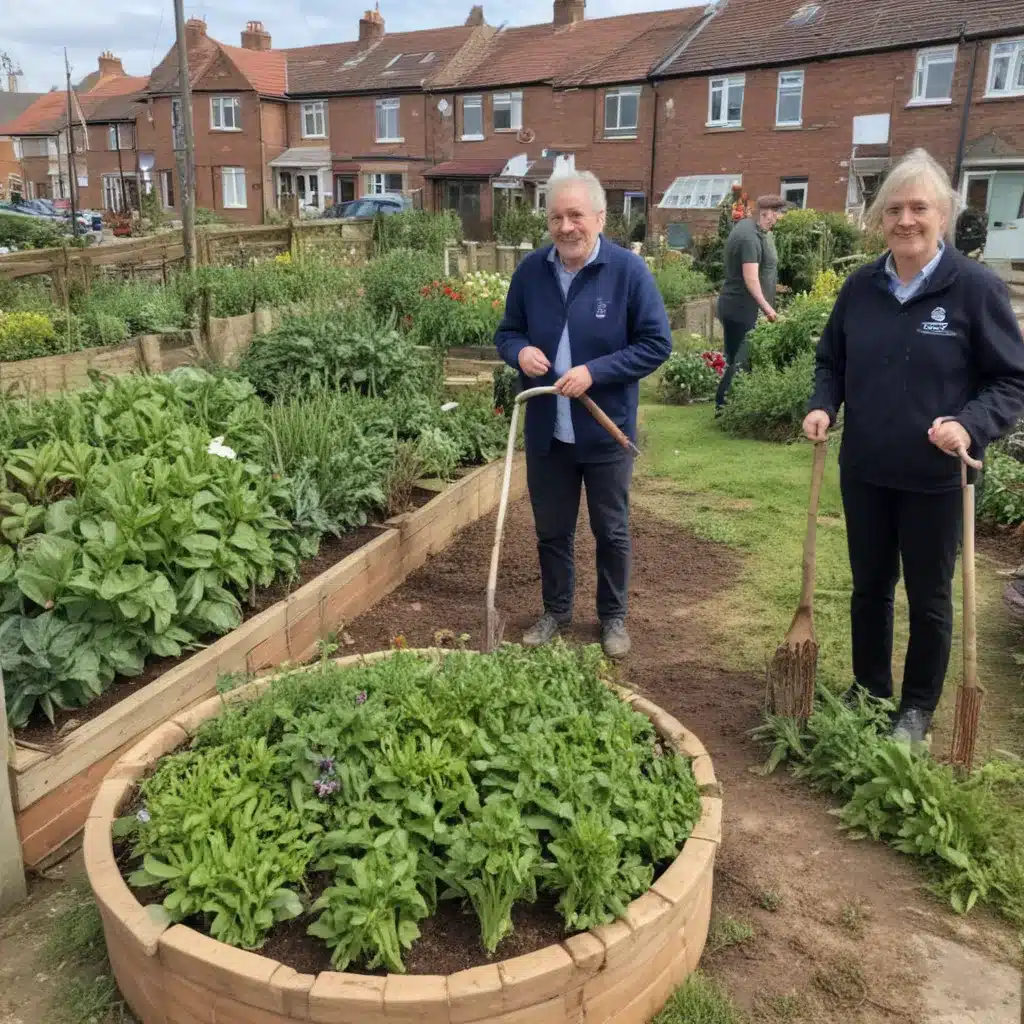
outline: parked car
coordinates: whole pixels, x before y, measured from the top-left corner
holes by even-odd
[[[324,211],[322,218],[371,219],[379,213],[386,216],[405,211],[412,208],[411,200],[406,197],[398,195],[371,195],[341,204],[337,204]]]

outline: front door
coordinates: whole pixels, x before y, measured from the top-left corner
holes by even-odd
[[[1013,261],[1024,260],[1024,171],[994,172],[989,188],[989,210],[988,233],[984,256],[986,260]]]
[[[482,240],[483,233],[480,206],[481,196],[481,187],[478,181],[447,181],[444,185],[444,209],[454,210],[459,216],[462,223],[464,236],[469,240]]]

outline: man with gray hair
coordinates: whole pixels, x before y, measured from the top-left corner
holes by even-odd
[[[495,338],[500,356],[534,386],[555,385],[559,394],[532,399],[526,408],[525,435],[528,486],[535,520],[542,582],[543,616],[522,638],[527,647],[548,644],[572,619],[574,591],[574,541],[582,487],[586,487],[588,515],[597,546],[597,606],[603,649],[609,658],[624,658],[631,646],[626,626],[631,547],[628,519],[632,456],[620,447],[575,399],[586,393],[635,442],[640,379],[656,370],[671,354],[672,340],[666,309],[649,268],[641,258],[603,237],[607,197],[593,173],[574,171],[553,176],[547,184],[547,217],[553,243],[527,256],[512,276],[504,317]]]

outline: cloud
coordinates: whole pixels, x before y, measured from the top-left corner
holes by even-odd
[[[36,4],[11,1],[5,14],[2,47],[22,69],[21,91],[41,92],[64,83],[63,47],[67,47],[75,81],[96,69],[97,55],[109,49],[122,58],[127,73],[146,76],[174,42],[173,0],[105,0],[101,6],[76,0],[51,0],[43,19]],[[375,0],[341,4],[334,0],[186,0],[185,15],[206,17],[209,35],[235,46],[247,20],[262,20],[277,47],[298,46],[356,38],[359,14]],[[390,31],[405,31],[461,23],[474,2],[467,0],[459,7],[436,8],[428,14],[422,0],[381,0],[381,10]],[[551,19],[551,0],[482,0],[489,24],[537,24]],[[633,0],[587,0],[587,17],[602,17],[633,12],[695,5],[691,0],[643,0],[642,7]]]

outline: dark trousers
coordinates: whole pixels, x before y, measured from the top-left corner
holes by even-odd
[[[585,485],[590,525],[596,541],[597,587],[597,612],[601,622],[626,617],[631,556],[631,541],[629,529],[629,493],[633,464],[633,457],[625,451],[617,452],[606,461],[578,462],[574,446],[553,439],[549,455],[527,455],[527,480],[537,533],[544,610],[563,623],[572,618],[574,594],[574,541],[582,489]]]
[[[749,334],[757,321],[720,318],[723,327],[725,356],[727,365],[718,387],[715,402],[717,408],[721,408],[724,404],[734,376],[737,370],[748,371],[750,365]]]
[[[842,474],[841,484],[853,581],[851,618],[854,677],[858,683],[877,697],[893,696],[892,662],[894,593],[902,565],[909,606],[910,635],[904,670],[901,705],[933,712],[941,695],[950,655],[953,622],[952,583],[961,536],[962,496],[959,490],[934,494],[910,492],[875,486]]]

